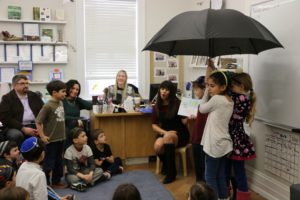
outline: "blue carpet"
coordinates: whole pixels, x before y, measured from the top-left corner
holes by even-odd
[[[76,194],[76,200],[112,200],[113,193],[117,186],[123,183],[133,183],[137,187],[141,194],[143,200],[175,200],[172,196],[169,191],[167,191],[154,174],[148,171],[138,170],[134,171],[130,171],[119,175],[114,176],[108,181],[103,182],[96,185],[94,187],[88,188],[86,192],[79,192],[69,189],[56,189],[56,192],[62,196],[69,194]]]

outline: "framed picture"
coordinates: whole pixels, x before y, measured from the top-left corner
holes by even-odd
[[[196,66],[199,67],[205,67],[207,62],[207,57],[205,56],[199,56],[197,57]]]
[[[178,69],[178,59],[173,57],[170,57],[167,62],[167,67],[173,69]]]
[[[23,23],[23,36],[25,40],[27,40],[34,41],[39,40],[40,35],[39,24],[35,23]]]
[[[191,56],[190,61],[190,67],[196,67],[196,63],[197,59],[198,56]]]
[[[158,52],[154,52],[154,61],[157,62],[166,62],[166,55]]]
[[[166,75],[166,68],[162,68],[156,67],[154,69],[154,77],[165,77]]]
[[[171,81],[172,82],[177,83],[178,81],[178,75],[176,74],[168,74],[167,76],[167,80]]]

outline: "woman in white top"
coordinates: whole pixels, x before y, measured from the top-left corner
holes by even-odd
[[[204,95],[204,100],[208,102],[200,105],[199,110],[202,113],[209,113],[201,142],[201,144],[206,155],[205,162],[205,179],[208,185],[212,187],[217,194],[219,199],[227,199],[228,197],[227,189],[225,168],[227,160],[226,155],[232,151],[232,141],[228,129],[228,125],[233,111],[233,107],[234,103],[227,93],[228,89],[228,79],[225,73],[221,71],[215,71],[207,78],[207,88]],[[208,95],[212,97],[208,101]],[[213,66],[208,66],[209,69]]]

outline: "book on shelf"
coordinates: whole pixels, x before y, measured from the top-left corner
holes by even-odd
[[[41,31],[41,41],[48,42],[54,41],[53,40],[53,29],[46,28],[42,28]]]
[[[32,81],[32,71],[17,70],[17,73],[16,74],[20,75],[24,75],[29,79],[27,80]]]
[[[55,20],[60,21],[61,21],[65,20],[64,10],[62,9],[56,9],[55,12]]]
[[[40,7],[33,7],[33,20],[40,20]]]
[[[8,15],[8,19],[21,19],[21,7],[19,6],[8,5],[8,9],[7,11]]]
[[[43,21],[51,21],[51,9],[49,8],[40,8],[40,20]]]

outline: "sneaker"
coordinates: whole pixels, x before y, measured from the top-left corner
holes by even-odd
[[[111,174],[108,172],[104,172],[103,175],[105,178],[105,180],[109,180],[111,178]]]
[[[80,192],[85,192],[86,190],[86,184],[85,184],[79,182],[71,184],[70,188]]]

